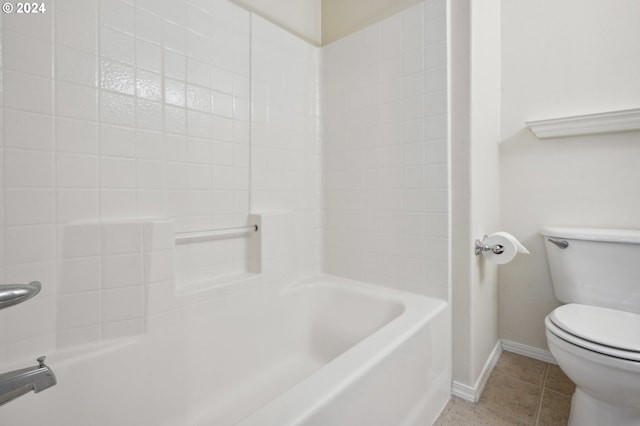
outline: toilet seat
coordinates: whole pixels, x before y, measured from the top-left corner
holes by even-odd
[[[566,341],[580,347],[605,355],[631,361],[640,362],[640,315],[632,313],[588,305],[568,304],[557,308],[548,316],[547,327],[553,334]]]

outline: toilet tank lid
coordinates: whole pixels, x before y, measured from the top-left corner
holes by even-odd
[[[539,230],[539,233],[544,236],[579,240],[585,240],[622,243],[629,243],[640,244],[640,230],[624,229],[589,228],[572,227],[546,226]]]
[[[578,337],[599,344],[625,351],[640,353],[640,315],[628,312],[587,305],[575,304],[567,304],[557,308],[551,313],[550,318],[552,322],[565,331]]]

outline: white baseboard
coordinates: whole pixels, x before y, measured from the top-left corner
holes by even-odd
[[[470,402],[475,403],[479,397],[474,387],[469,386],[456,381],[452,381],[451,394],[464,400]]]
[[[503,350],[514,353],[545,362],[557,364],[552,354],[548,351],[511,341],[507,340],[499,340],[488,358],[480,375],[475,385],[471,386],[455,381],[452,382],[451,394],[472,403],[478,402],[482,392]]]
[[[470,386],[456,381],[452,381],[452,395],[456,396],[464,400],[474,403],[478,402],[481,394],[503,350],[501,341],[499,340],[488,358],[479,377],[474,386]]]
[[[553,364],[557,364],[551,352],[512,341],[502,340],[502,346],[503,350],[525,356],[542,361]]]

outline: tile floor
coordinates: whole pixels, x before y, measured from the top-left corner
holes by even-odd
[[[509,352],[503,352],[490,377],[478,403],[473,404],[456,397],[452,398],[435,424],[437,426],[505,426],[509,425],[526,426],[566,426],[570,409],[571,399],[575,386],[557,366]]]

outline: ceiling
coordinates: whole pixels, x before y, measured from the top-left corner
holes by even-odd
[[[328,44],[418,3],[423,0],[266,0],[231,0],[235,3],[256,13],[313,44],[319,46]]]

